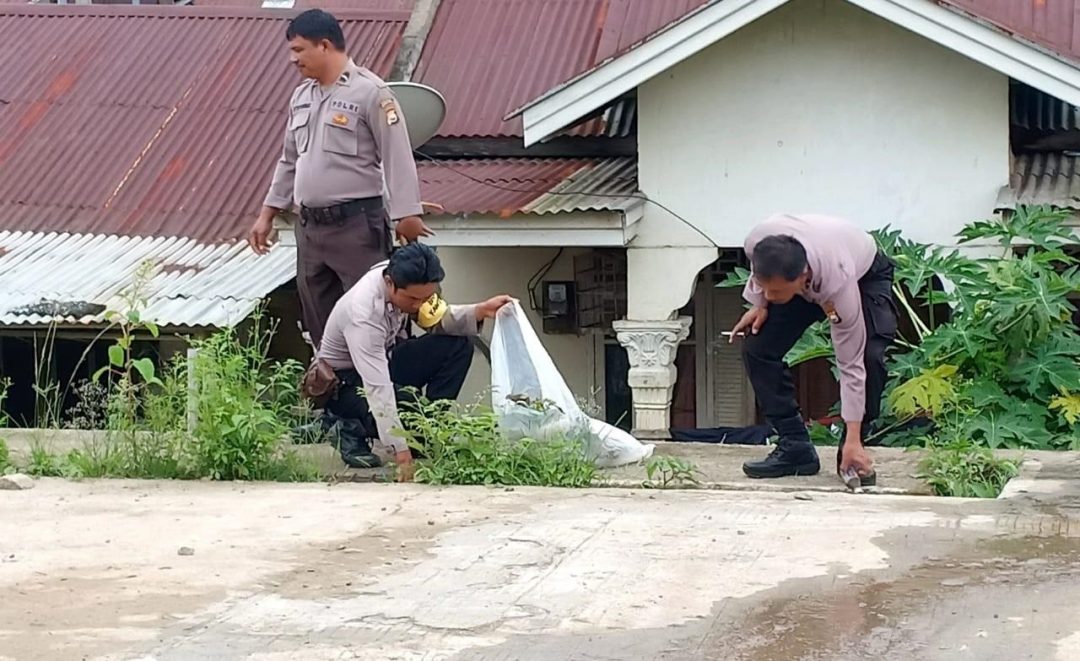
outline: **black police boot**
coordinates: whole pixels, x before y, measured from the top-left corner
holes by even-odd
[[[757,479],[766,478],[775,478],[800,475],[804,476],[815,475],[820,471],[820,463],[816,450],[810,441],[809,434],[804,423],[798,415],[787,419],[771,421],[779,436],[776,447],[764,460],[744,462],[743,467],[744,473],[749,477]]]
[[[339,434],[339,450],[343,462],[351,468],[376,468],[382,465],[381,459],[373,453],[363,425],[354,420],[340,419]]]

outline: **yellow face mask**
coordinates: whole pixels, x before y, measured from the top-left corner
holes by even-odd
[[[417,325],[426,330],[430,329],[437,325],[445,315],[448,309],[447,303],[436,293],[421,305],[417,313],[416,318]]]

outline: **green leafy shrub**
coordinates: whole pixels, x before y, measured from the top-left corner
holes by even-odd
[[[995,457],[990,449],[975,445],[968,441],[961,440],[942,445],[932,444],[925,458],[920,462],[917,477],[928,483],[938,496],[995,498],[999,495],[1009,480],[1017,475],[1019,470],[1017,462]]]
[[[29,462],[24,468],[25,472],[31,475],[42,477],[58,477],[71,476],[73,472],[62,458],[50,452],[43,447],[35,444],[30,449],[30,457]]]
[[[425,456],[417,462],[415,480],[435,484],[577,487],[588,487],[597,473],[594,464],[586,459],[584,443],[573,439],[540,442],[531,439],[507,440],[499,430],[494,412],[477,406],[462,408],[451,402],[429,402],[422,399],[416,404],[404,406],[401,415],[403,433],[411,447]]]
[[[234,330],[225,330],[195,344],[196,352],[193,361],[178,360],[170,367],[160,389],[147,400],[147,421],[152,431],[176,434],[184,430],[188,423],[186,382],[191,369],[197,386],[194,411],[195,426],[186,459],[195,475],[221,479],[289,479],[310,478],[314,473],[302,468],[294,450],[282,444],[294,420],[294,410],[299,403],[298,386],[303,367],[295,361],[274,362],[267,357],[272,330],[261,327],[261,318],[257,316],[253,328],[243,338]]]
[[[646,461],[646,471],[647,479],[642,486],[646,488],[662,488],[696,486],[701,485],[698,477],[700,473],[695,464],[687,460],[667,455],[655,455]]]
[[[890,368],[894,378],[889,399],[894,427],[919,417],[931,419],[938,428],[934,439],[963,438],[977,445],[994,448],[1080,449],[1080,332],[1071,318],[1076,309],[1067,297],[1080,291],[1078,261],[1063,250],[1066,243],[1078,240],[1064,222],[1068,215],[1045,208],[1020,209],[1013,217],[971,223],[959,234],[963,243],[997,244],[1000,256],[976,258],[903,240],[897,232],[882,232],[878,238],[897,263],[897,278],[913,297],[931,303],[949,303],[953,317],[946,323],[918,318],[902,290],[897,292],[920,337],[908,339],[909,351],[896,354]],[[934,291],[930,284],[935,275],[952,285],[948,292]]]

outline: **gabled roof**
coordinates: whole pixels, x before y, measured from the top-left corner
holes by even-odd
[[[440,137],[522,137],[520,119],[505,120],[507,113],[555,85],[617,53],[680,16],[702,5],[708,0],[441,0],[412,80],[435,87],[448,99],[448,115],[440,131]],[[619,130],[619,117],[594,119],[573,130],[572,135],[603,136]]]
[[[553,89],[514,112],[511,116],[523,115],[526,146],[543,140],[621,97],[640,85],[790,1],[786,0],[713,0],[708,4],[677,20],[615,57]],[[846,0],[857,6],[1013,78],[1076,105],[1080,105],[1080,70],[1071,50],[1066,53],[1052,52],[996,25],[930,0]]]

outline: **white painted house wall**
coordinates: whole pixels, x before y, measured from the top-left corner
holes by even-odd
[[[453,303],[472,303],[503,293],[514,296],[522,302],[541,340],[572,390],[580,396],[587,396],[604,382],[603,355],[598,355],[596,335],[590,333],[583,335],[543,334],[540,313],[528,309],[527,283],[530,277],[556,255],[556,248],[481,248],[439,247],[438,253],[447,275],[443,288],[446,299]],[[490,386],[490,365],[477,353],[459,401],[470,402],[481,396],[486,397]],[[546,280],[573,280],[573,257],[585,251],[581,249],[567,249],[546,276]],[[490,340],[492,325],[490,321],[485,329],[485,336]],[[603,403],[603,394],[597,394],[598,403]]]
[[[842,215],[870,229],[892,224],[914,240],[955,245],[954,233],[966,222],[991,215],[996,196],[1008,176],[1008,77],[840,0],[797,0],[777,10],[639,87],[639,173],[641,190],[691,221],[721,246],[738,247],[751,226],[774,212],[812,212]],[[702,238],[650,204],[632,247],[700,244]]]

